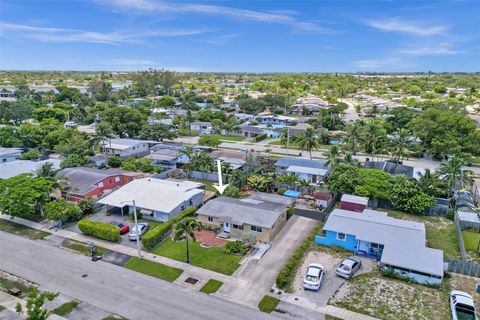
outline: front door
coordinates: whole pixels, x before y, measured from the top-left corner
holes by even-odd
[[[230,224],[228,223],[224,223],[224,232],[226,232],[230,233]]]

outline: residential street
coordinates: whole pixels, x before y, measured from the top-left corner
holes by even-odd
[[[275,317],[244,306],[216,298],[197,292],[145,275],[107,263],[100,262],[92,263],[88,257],[55,248],[39,241],[33,241],[0,231],[0,256],[0,269],[40,284],[42,288],[53,291],[59,291],[67,295],[130,319],[238,319],[274,319]]]

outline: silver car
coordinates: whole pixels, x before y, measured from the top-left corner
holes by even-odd
[[[450,292],[449,299],[451,311],[452,320],[478,320],[476,313],[475,305],[472,296],[469,294],[458,290],[454,290]]]
[[[336,274],[341,277],[346,279],[350,279],[361,267],[361,260],[356,257],[349,257],[345,259],[344,259],[337,269],[336,270]]]
[[[140,236],[140,239],[142,235],[145,234],[149,227],[149,224],[147,223],[138,223],[139,238]],[[131,228],[131,229],[128,235],[128,239],[132,241],[138,240],[137,239],[137,229],[135,225]]]
[[[317,291],[320,289],[321,283],[323,279],[323,276],[325,272],[323,265],[314,263],[313,263],[308,266],[307,270],[306,275],[303,282],[303,286],[305,289]]]

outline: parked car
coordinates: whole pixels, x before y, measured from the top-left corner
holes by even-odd
[[[313,263],[308,266],[305,278],[304,277],[303,286],[304,288],[310,290],[319,290],[325,271],[324,267],[320,264]]]
[[[337,276],[347,279],[349,279],[360,269],[361,265],[361,260],[355,257],[349,257],[345,259],[344,259],[336,270],[336,271]]]
[[[116,226],[120,228],[120,234],[122,235],[127,233],[128,231],[129,233],[129,225],[121,222],[115,221],[111,221],[110,224]]]
[[[138,227],[139,235],[140,239],[142,235],[145,234],[149,227],[149,224],[147,223],[138,223]],[[136,228],[137,227],[133,226],[128,235],[128,239],[132,241],[133,241],[137,240],[137,236]]]
[[[474,302],[472,297],[470,294],[460,291],[455,290],[451,291],[449,296],[452,320],[479,320],[476,314],[476,310]]]

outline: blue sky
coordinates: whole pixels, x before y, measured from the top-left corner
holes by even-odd
[[[226,1],[212,1],[112,0],[18,1],[2,0],[0,4],[0,69],[45,70],[142,70],[150,67],[175,69],[182,71],[316,72],[395,71],[480,71],[480,1]]]

